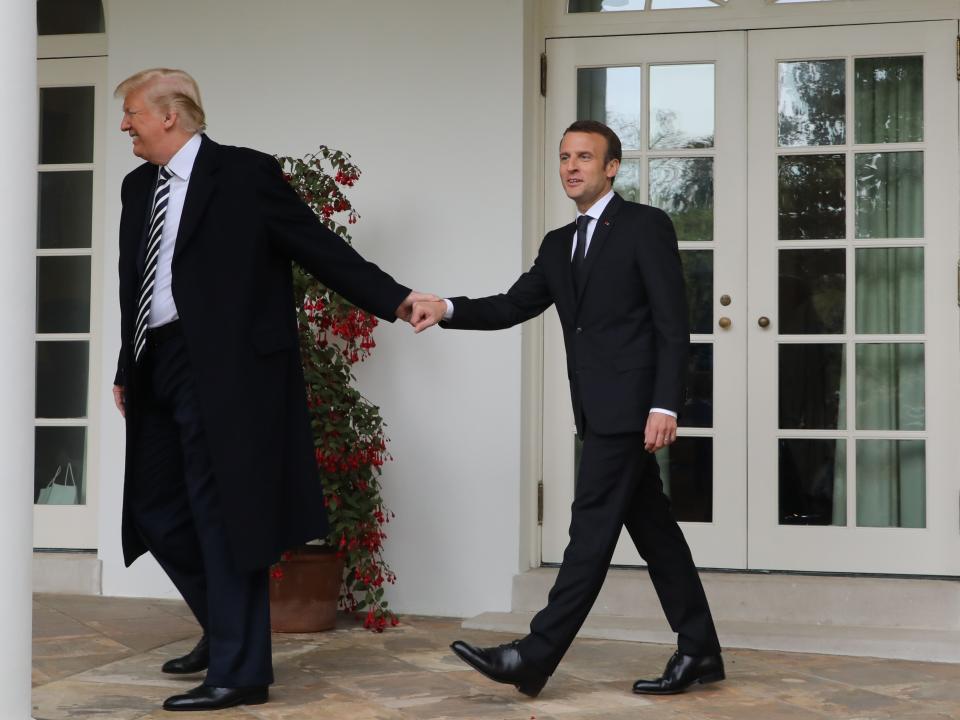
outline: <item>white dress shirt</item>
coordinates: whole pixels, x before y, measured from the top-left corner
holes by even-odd
[[[179,318],[172,293],[172,262],[182,211],[192,169],[201,144],[201,134],[195,134],[181,148],[165,166],[171,174],[166,213],[162,230],[154,288],[148,322],[148,328],[154,328],[167,324]]]
[[[594,203],[586,212],[582,213],[578,211],[576,215],[577,221],[581,215],[589,216],[591,219],[587,226],[585,256],[589,251],[595,227],[598,219],[614,196],[614,191],[611,189],[610,191]],[[445,299],[447,308],[444,316],[444,320],[449,320],[453,317],[454,307],[451,300]],[[664,414],[677,419],[677,413],[663,408],[651,408],[650,412]],[[574,231],[571,253],[571,261],[576,250],[578,240],[576,231]]]

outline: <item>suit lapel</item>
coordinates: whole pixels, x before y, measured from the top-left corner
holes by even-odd
[[[132,204],[129,210],[131,218],[140,218],[141,222],[136,228],[140,231],[136,235],[129,233],[127,242],[131,245],[130,250],[136,269],[138,278],[142,276],[145,259],[146,242],[152,198],[156,187],[157,167],[151,166],[150,171],[143,174],[142,188],[131,193],[132,199]]]
[[[560,288],[562,292],[561,302],[557,302],[558,311],[569,308],[571,312],[576,309],[576,297],[573,282],[571,260],[573,249],[573,243],[576,231],[576,223],[574,222],[566,226],[559,228],[554,232],[560,233],[561,241],[557,244],[561,251],[558,259],[560,283]]]
[[[177,234],[173,258],[175,260],[189,243],[216,187],[213,176],[217,169],[217,157],[219,145],[203,134],[201,145],[192,169]]]
[[[623,203],[622,198],[616,192],[597,221],[581,270],[582,275],[581,290],[577,302],[578,309],[587,290],[592,271],[606,244],[606,240],[614,225],[616,215]]]

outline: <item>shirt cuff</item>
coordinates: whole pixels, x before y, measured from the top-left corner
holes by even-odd
[[[454,307],[452,301],[448,299],[443,299],[446,304],[446,312],[444,313],[443,320],[448,321],[452,319],[454,311]]]
[[[666,409],[660,408],[651,408],[649,413],[658,413],[667,415],[677,419],[677,413]]]

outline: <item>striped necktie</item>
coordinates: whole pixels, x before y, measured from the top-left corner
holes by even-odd
[[[139,297],[134,336],[135,361],[139,361],[145,346],[147,329],[157,269],[163,226],[169,197],[171,172],[165,167],[161,167],[153,202],[153,206],[149,226],[143,277]]]

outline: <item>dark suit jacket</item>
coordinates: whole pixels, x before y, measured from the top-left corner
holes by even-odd
[[[595,434],[642,432],[651,406],[678,412],[681,407],[689,341],[687,301],[676,237],[670,218],[659,209],[622,200],[615,194],[596,224],[583,269],[586,277],[579,299],[575,294],[570,268],[575,222],[546,234],[532,268],[504,294],[478,299],[453,297],[454,315],[443,327],[491,330],[509,327],[536,316],[555,302],[563,331],[573,407],[578,430],[582,434],[587,423]]]
[[[276,159],[250,149],[218,145],[204,135],[189,182],[172,262],[172,289],[196,382],[208,445],[232,551],[239,569],[266,568],[282,550],[327,534],[327,522],[316,464],[300,356],[291,271],[291,259],[358,306],[390,322],[409,290],[362,257],[334,233],[323,226],[284,179]],[[128,565],[145,550],[131,517],[132,451],[140,398],[132,345],[146,221],[158,167],[147,162],[128,174],[123,183],[119,265],[122,344],[115,383],[126,387],[127,449],[122,547]]]

